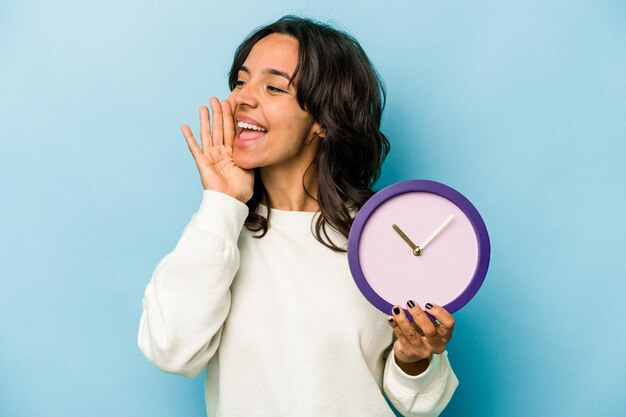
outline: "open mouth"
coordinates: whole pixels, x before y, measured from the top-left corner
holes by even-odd
[[[250,123],[239,121],[237,124],[237,137],[243,141],[247,141],[257,139],[261,137],[267,133],[267,129],[261,126]]]

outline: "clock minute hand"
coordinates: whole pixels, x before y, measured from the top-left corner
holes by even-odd
[[[422,250],[441,232],[454,217],[454,215],[450,215],[431,235],[427,238],[421,246],[420,246]]]
[[[393,224],[392,227],[412,249],[415,256],[417,256],[421,255],[422,251],[420,247],[416,246],[400,228],[395,224]]]

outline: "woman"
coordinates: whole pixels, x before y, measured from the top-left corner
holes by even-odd
[[[181,128],[199,171],[204,190],[199,210],[193,215],[174,250],[159,263],[145,292],[138,339],[140,350],[163,371],[194,377],[206,367],[206,393],[207,416],[394,416],[384,396],[405,416],[436,416],[446,406],[458,384],[448,362],[445,346],[452,334],[455,319],[440,306],[427,305],[440,326],[436,327],[412,300],[406,304],[417,324],[410,323],[398,305],[387,319],[362,296],[351,277],[346,256],[347,235],[355,213],[373,193],[371,189],[390,146],[379,129],[385,94],[377,75],[356,39],[329,26],[295,16],[287,16],[254,32],[237,49],[229,78],[231,93],[227,100],[210,99],[213,116],[211,128],[208,107],[200,107],[200,147],[187,124]]]

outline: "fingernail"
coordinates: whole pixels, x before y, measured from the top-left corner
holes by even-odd
[[[398,307],[394,307],[393,310],[394,314],[396,314],[396,315],[400,314],[400,308]]]
[[[410,299],[407,303],[407,305],[411,308],[413,308],[415,305],[415,303],[411,300]]]
[[[427,309],[431,309],[433,306],[432,304],[428,303],[426,303],[425,306]]]
[[[393,323],[394,321],[393,317],[390,317],[387,319],[389,323]]]

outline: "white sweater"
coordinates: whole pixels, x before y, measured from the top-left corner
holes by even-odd
[[[163,371],[193,377],[206,368],[205,393],[208,417],[285,417],[289,416],[308,417],[394,417],[383,395],[405,416],[437,416],[445,408],[459,383],[449,364],[446,353],[431,356],[428,370],[417,376],[408,376],[395,363],[392,346],[395,336],[384,315],[364,298],[352,278],[345,253],[334,252],[316,240],[311,230],[314,213],[272,209],[268,233],[258,240],[243,226],[248,213],[247,205],[225,194],[205,189],[199,210],[194,214],[173,251],[160,261],[145,291],[138,335],[139,348],[150,361]],[[327,226],[329,235],[335,244],[347,248],[347,239]],[[266,206],[260,206],[259,212],[266,213]]]

